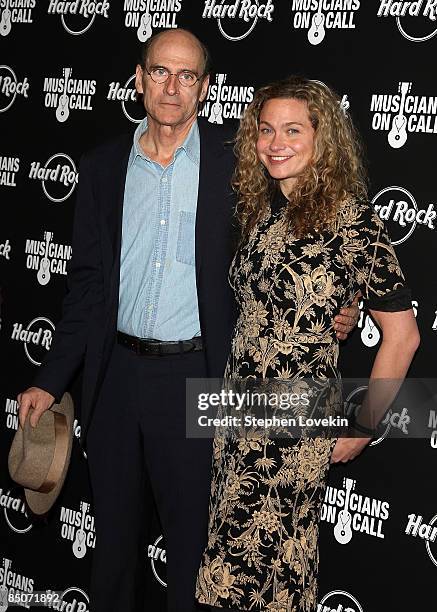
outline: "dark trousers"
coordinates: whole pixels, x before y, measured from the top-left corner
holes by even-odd
[[[147,558],[142,536],[144,529],[144,494],[146,482],[150,481],[160,518],[166,543],[168,612],[191,612],[196,609],[194,595],[196,578],[202,552],[206,543],[212,440],[187,439],[185,435],[185,378],[205,376],[204,352],[154,358],[137,355],[126,348],[115,345],[88,435],[87,450],[96,525],[96,547],[94,551],[90,592],[90,609],[94,612],[143,612],[146,595],[143,591],[141,576]]]

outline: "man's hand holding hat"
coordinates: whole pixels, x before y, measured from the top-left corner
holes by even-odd
[[[73,432],[74,408],[73,402],[69,392],[64,394],[59,404],[54,403],[55,398],[50,394],[36,387],[32,387],[18,396],[21,400],[20,423],[12,442],[8,458],[8,465],[11,478],[24,488],[25,497],[30,510],[37,515],[45,515],[54,504],[62,488],[67,472],[71,456]],[[20,425],[23,417],[24,424]]]
[[[24,427],[25,421],[30,408],[34,408],[30,417],[30,425],[35,428],[42,414],[52,406],[55,401],[55,397],[48,392],[36,387],[31,387],[18,395],[17,399],[19,406],[19,419],[22,430]]]

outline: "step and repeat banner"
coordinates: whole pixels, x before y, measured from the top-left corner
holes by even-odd
[[[62,604],[46,606],[73,612],[90,611],[88,592],[90,565],[96,542],[92,499],[85,460],[80,451],[80,375],[71,387],[77,409],[72,464],[62,493],[50,515],[40,522],[27,515],[22,492],[8,477],[6,456],[18,422],[16,396],[30,383],[50,345],[60,315],[67,264],[72,255],[71,234],[80,156],[84,151],[120,132],[133,131],[145,112],[135,96],[134,73],[141,45],[159,29],[187,27],[202,39],[211,50],[214,65],[208,96],[201,114],[212,123],[237,123],[259,85],[294,72],[329,84],[338,92],[344,112],[352,115],[364,139],[371,178],[370,199],[387,225],[413,294],[413,305],[422,340],[410,372],[410,377],[434,377],[437,336],[436,207],[437,86],[433,61],[437,47],[437,2],[433,0],[405,1],[369,0],[0,0],[0,268],[1,272],[0,507],[0,589],[19,593],[62,591]],[[428,434],[412,441],[409,436],[410,417],[407,408],[389,414],[378,437],[357,461],[332,468],[321,517],[321,573],[318,612],[372,612],[415,609],[432,610],[437,572],[437,501],[434,484],[437,461],[437,411],[430,407],[426,416]],[[166,545],[149,491],[145,491],[149,509],[144,554],[144,576],[148,591],[147,609],[164,610],[166,594]],[[342,370],[345,376],[367,377],[380,341],[380,331],[368,313],[362,310],[358,326],[342,350]],[[348,401],[358,403],[365,389],[358,387],[349,393]]]

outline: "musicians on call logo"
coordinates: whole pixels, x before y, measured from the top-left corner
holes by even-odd
[[[138,40],[144,43],[159,29],[169,29],[178,27],[177,18],[182,8],[182,4],[183,0],[124,0],[123,9],[125,14],[124,21],[124,26],[135,30]]]
[[[20,160],[18,157],[6,156],[0,156],[0,186],[16,187],[16,175],[20,168]]]
[[[10,559],[3,557],[0,569],[0,611],[5,611],[10,607],[12,608],[17,606],[21,608],[31,609],[31,604],[26,599],[25,595],[32,595],[34,588],[34,578],[22,574],[15,569],[15,563]],[[13,597],[16,596],[15,603]]]
[[[389,502],[358,493],[357,480],[346,477],[343,480],[343,489],[328,485],[326,489],[324,501],[321,512],[321,520],[333,524],[333,531],[335,539],[341,544],[348,544],[353,538],[355,533],[365,534],[369,536],[384,539],[384,522],[389,518]]]
[[[254,86],[247,86],[235,85],[229,82],[227,73],[219,73],[215,75],[215,82],[211,78],[211,83],[208,89],[207,97],[199,114],[202,117],[207,117],[210,123],[223,124],[225,119],[239,119],[242,115],[247,107],[253,99],[254,95]]]
[[[52,76],[44,78],[43,92],[44,94],[44,105],[46,108],[55,109],[55,115],[57,120],[62,123],[67,121],[70,116],[71,111],[77,110],[86,111],[93,111],[92,101],[96,91],[96,80],[92,79],[84,79],[78,78],[74,75],[72,67],[64,67],[62,70],[62,76]]]
[[[403,147],[411,134],[437,134],[437,96],[418,95],[414,93],[413,83],[409,81],[399,81],[396,93],[376,93],[371,96],[370,110],[373,114],[372,121],[372,129],[376,131],[386,131],[389,145],[396,149]]]
[[[309,43],[315,46],[321,44],[330,30],[342,30],[355,29],[356,25],[355,21],[356,13],[360,7],[360,0],[292,0],[291,5],[293,29],[308,29],[307,36]]]
[[[26,239],[25,249],[26,259],[26,268],[37,272],[37,279],[40,285],[44,286],[48,284],[54,274],[67,275],[66,263],[71,259],[72,249],[71,245],[60,244],[53,241],[53,232],[47,231],[43,231],[44,240]]]
[[[29,24],[33,23],[33,17],[32,12],[36,4],[36,0],[0,0],[0,35],[5,37],[11,33],[13,25],[20,24]]]
[[[88,550],[94,548],[96,539],[95,534],[94,517],[90,512],[90,504],[81,500],[79,510],[76,510],[62,506],[60,510],[61,537],[72,542],[72,551],[75,557],[79,559],[84,558]]]

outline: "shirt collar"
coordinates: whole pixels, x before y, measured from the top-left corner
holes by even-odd
[[[195,121],[192,126],[185,140],[179,149],[184,149],[186,154],[196,165],[200,165],[200,141],[199,130],[197,121]]]
[[[144,159],[149,161],[147,157],[144,153],[139,143],[140,138],[147,129],[147,117],[143,117],[145,118],[139,123],[134,133],[133,141],[133,145],[129,162],[130,166],[134,161],[138,155]]]
[[[187,136],[181,146],[176,150],[175,157],[176,157],[182,149],[188,157],[197,165],[200,165],[200,136],[197,121],[195,121],[192,126]],[[148,128],[147,115],[139,124],[134,132],[133,143],[129,161],[129,168],[138,156],[149,162],[152,161],[144,153],[140,145],[139,141],[141,137]]]

